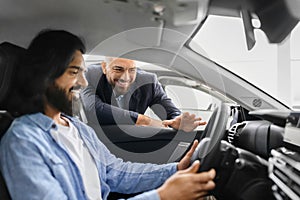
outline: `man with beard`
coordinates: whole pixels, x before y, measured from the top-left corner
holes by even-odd
[[[86,69],[83,58],[85,48],[81,40],[76,36],[66,31],[54,30],[46,30],[37,35],[30,44],[20,70],[17,89],[19,96],[27,105],[19,105],[19,111],[20,117],[15,119],[1,140],[0,153],[0,166],[12,199],[48,200],[77,199],[89,199],[93,200],[106,199],[110,191],[125,193],[141,193],[131,199],[199,199],[215,186],[213,180],[216,174],[213,169],[207,172],[197,173],[200,164],[198,160],[189,168],[190,160],[198,142],[196,140],[191,149],[180,162],[161,165],[124,162],[110,153],[108,149],[98,139],[94,131],[76,118],[71,117],[72,109],[72,99],[77,98],[80,89],[87,85],[84,73]],[[22,90],[26,82],[26,93]]]
[[[160,83],[159,83],[155,74],[147,72],[137,68],[134,61],[129,59],[121,58],[105,57],[105,61],[100,65],[90,65],[86,75],[89,85],[82,92],[83,103],[86,111],[89,122],[96,123],[100,123],[101,125],[114,124],[131,124],[161,127],[168,126],[188,132],[194,130],[197,126],[206,124],[206,122],[201,121],[201,117],[196,118],[196,116],[187,112],[183,113],[179,110],[167,96]],[[152,119],[144,114],[149,106],[161,120]]]

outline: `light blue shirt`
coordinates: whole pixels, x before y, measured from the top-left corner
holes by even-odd
[[[57,130],[57,126],[52,119],[41,113],[26,115],[16,119],[1,140],[0,153],[0,166],[12,199],[48,200],[59,199],[81,200],[86,198],[83,182],[78,169],[64,148],[57,143],[51,136],[50,131],[53,129]],[[136,193],[148,191],[132,198],[137,200],[142,199],[159,199],[158,193],[154,189],[161,185],[167,178],[176,172],[177,167],[176,163],[161,165],[133,163],[125,162],[111,154],[104,144],[100,142],[92,128],[86,125],[75,118],[68,118],[78,130],[81,138],[85,143],[92,156],[95,161],[99,174],[101,185],[102,198],[107,199],[109,192],[130,193]]]

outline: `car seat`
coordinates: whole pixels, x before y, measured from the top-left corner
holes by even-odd
[[[21,57],[25,53],[25,49],[23,48],[7,42],[0,43],[0,140],[10,125],[14,118],[8,105],[10,100],[13,96],[14,85],[17,81],[13,78],[17,71],[17,67]],[[7,188],[1,173],[0,174],[0,200],[7,200],[11,199],[8,192]]]
[[[16,114],[9,106],[12,98],[14,98],[14,86],[16,83],[14,76],[16,74],[17,70],[18,63],[21,57],[25,53],[25,49],[23,48],[7,42],[5,42],[0,44],[0,123],[0,139],[6,131],[13,119]]]

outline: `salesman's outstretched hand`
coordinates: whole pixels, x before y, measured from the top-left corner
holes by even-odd
[[[192,131],[199,126],[204,125],[207,123],[204,121],[200,121],[203,119],[200,117],[196,118],[195,114],[190,114],[189,112],[185,112],[175,118],[170,120],[165,120],[161,123],[165,126],[169,126],[173,128],[178,130],[182,130],[186,132],[190,132]]]

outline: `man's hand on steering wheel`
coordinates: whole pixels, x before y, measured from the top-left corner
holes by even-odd
[[[193,144],[191,148],[186,154],[180,161],[177,166],[177,170],[182,170],[186,169],[190,166],[191,162],[191,158],[195,150],[198,145],[198,140],[195,140],[193,143]]]

